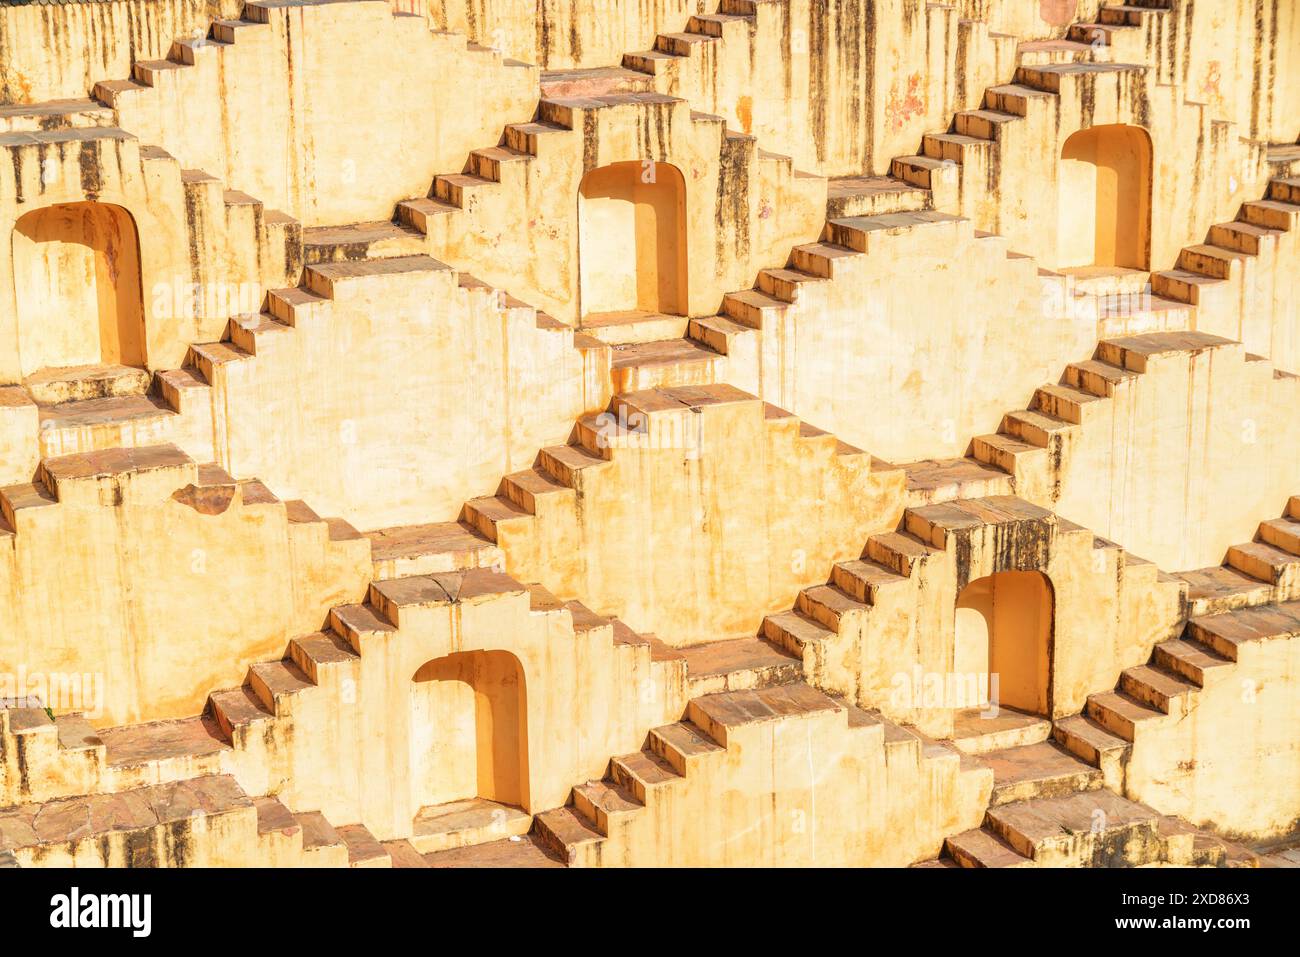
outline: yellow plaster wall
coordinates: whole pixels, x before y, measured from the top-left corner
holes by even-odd
[[[614,615],[674,646],[755,633],[764,613],[789,605],[798,589],[810,583],[828,561],[846,557],[867,534],[894,526],[902,507],[902,472],[873,470],[869,454],[841,447],[833,435],[801,435],[801,423],[792,416],[766,417],[763,403],[737,390],[718,386],[698,390],[664,390],[622,395],[604,417],[585,419],[579,431],[585,448],[609,460],[607,465],[576,471],[573,488],[535,497],[535,514],[499,522],[494,530],[512,575],[539,581],[564,598],[578,598],[601,614]]]
[[[9,673],[92,675],[103,701],[59,706],[59,710],[98,711],[91,719],[101,726],[198,713],[212,688],[241,681],[249,664],[281,653],[290,638],[319,626],[330,606],[360,594],[370,571],[369,542],[360,538],[332,540],[323,522],[291,523],[284,502],[244,502],[242,488],[227,485],[206,495],[193,488],[198,476],[193,464],[148,472],[123,487],[110,477],[60,485],[60,502],[46,501],[16,511],[17,532],[0,535],[0,581],[3,592],[0,659]],[[12,487],[3,491],[6,501],[28,502],[30,494]]]

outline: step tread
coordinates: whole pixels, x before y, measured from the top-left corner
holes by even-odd
[[[254,804],[231,775],[214,774],[114,793],[82,795],[45,802],[19,805],[0,810],[0,838],[7,847],[36,847],[60,844],[70,845],[96,839],[111,832],[142,830],[170,824],[182,824],[196,816],[212,816],[243,809],[254,810]]]
[[[565,867],[564,863],[552,849],[548,848],[532,834],[513,838],[425,854],[424,859],[430,867],[463,868],[512,868]]]
[[[1160,815],[1148,807],[1126,799],[1104,788],[1061,797],[1042,798],[991,807],[987,813],[989,818],[1008,830],[1022,836],[1034,845],[1059,837],[1062,833],[1085,834],[1094,832],[1101,811],[1104,832],[1125,830],[1135,825],[1158,825]]]
[[[980,866],[990,868],[1021,866],[1030,863],[1030,859],[1022,855],[996,835],[984,828],[975,828],[947,838],[945,844],[950,845],[948,853],[955,857],[965,857],[977,862]]]
[[[802,681],[770,688],[728,692],[702,696],[692,701],[692,706],[697,707],[715,724],[729,728],[760,722],[832,710],[843,710],[831,698]]]
[[[688,677],[702,677],[728,674],[739,671],[779,668],[802,669],[802,660],[762,639],[746,637],[705,643],[677,649],[686,663]]]
[[[135,766],[182,757],[201,757],[229,750],[229,745],[222,735],[215,721],[208,717],[193,717],[181,719],[170,719],[105,729],[98,733],[106,749],[106,760],[109,765],[119,767]]]
[[[373,561],[388,561],[418,557],[432,554],[473,552],[483,550],[495,550],[496,546],[465,523],[457,522],[442,522],[419,525],[397,526],[379,529],[365,534],[371,544],[371,556]]]

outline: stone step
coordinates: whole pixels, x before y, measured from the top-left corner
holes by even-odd
[[[932,204],[932,195],[930,191],[892,176],[847,176],[828,179],[827,219],[845,218],[929,209]]]
[[[0,132],[30,132],[60,130],[91,126],[100,127],[111,127],[116,123],[113,109],[95,100],[87,98],[64,98],[29,104],[16,103],[0,106]]]
[[[803,671],[802,660],[770,641],[759,638],[741,638],[706,643],[677,649],[686,664],[688,694],[692,697],[720,692],[761,688],[801,680]]]
[[[942,553],[942,549],[937,548],[921,540],[909,532],[895,532],[875,535],[868,539],[866,556],[902,577],[911,577],[915,567]]]
[[[707,737],[724,747],[730,732],[752,724],[787,720],[828,711],[843,712],[842,706],[820,691],[802,681],[773,687],[707,695],[692,699],[688,704],[687,716]]]
[[[884,564],[869,560],[856,560],[834,564],[832,568],[831,583],[851,598],[868,605],[876,604],[887,589],[904,586],[908,579],[892,570]]]
[[[381,842],[381,847],[389,857],[392,869],[428,868],[430,865],[426,859],[409,840],[394,840]]]
[[[1224,283],[1224,280],[1198,272],[1182,268],[1153,272],[1151,278],[1152,288],[1155,293],[1166,298],[1195,305],[1201,304],[1202,297],[1210,294]]]
[[[1059,420],[1074,424],[1081,424],[1089,406],[1100,401],[1101,397],[1087,391],[1063,384],[1040,386],[1035,393],[1034,404],[1037,409]]]
[[[899,465],[905,472],[908,505],[915,505],[1012,493],[1012,478],[1007,472],[971,457],[929,460]]]
[[[319,866],[346,866],[348,862],[348,848],[336,830],[320,812],[299,812],[293,815],[302,832],[302,848],[305,862]]]
[[[969,755],[982,755],[1004,750],[1038,744],[1047,740],[1052,734],[1052,724],[1046,718],[1004,706],[996,708],[964,708],[955,713],[952,734],[952,744],[963,753]]]
[[[351,667],[355,663],[359,656],[347,640],[334,632],[319,632],[293,639],[290,643],[289,650],[292,660],[312,682],[319,684],[325,671],[332,667],[339,666]]]
[[[68,402],[131,396],[144,396],[149,388],[151,376],[146,369],[110,364],[92,365],[43,369],[26,378],[23,384],[31,398],[39,404],[52,406]]]
[[[601,67],[593,68],[542,71],[540,75],[540,87],[542,95],[549,98],[580,97],[600,96],[615,93],[651,91],[654,87],[653,77],[644,72],[622,67]]]
[[[195,863],[193,844],[201,833],[228,834],[237,841],[241,825],[247,828],[245,840],[256,840],[257,813],[254,804],[230,774],[211,774],[200,777],[114,793],[76,796],[38,804],[19,805],[0,810],[0,848],[24,857],[58,849],[79,863],[93,857],[107,867],[175,867]]]
[[[1142,25],[1144,18],[1160,16],[1169,13],[1169,8],[1157,6],[1153,4],[1135,3],[1115,4],[1102,6],[1098,11],[1098,19],[1102,24],[1115,27],[1136,27]]]
[[[1300,572],[1300,555],[1264,541],[1231,546],[1228,550],[1226,564],[1252,577],[1275,586],[1281,585]]]
[[[127,448],[112,448],[43,459],[39,471],[41,480],[59,502],[87,506],[115,505],[130,502],[152,502],[170,498],[175,491],[196,482],[197,466],[190,457],[174,445],[167,444]]]
[[[513,838],[434,853],[424,856],[429,867],[480,868],[516,868],[563,867],[566,862],[554,851],[550,850],[536,833],[519,838]]]
[[[1173,672],[1149,665],[1142,665],[1127,669],[1121,673],[1120,690],[1131,698],[1165,713],[1177,716],[1187,713],[1190,707],[1192,695],[1199,690],[1199,686]]]
[[[1273,588],[1270,584],[1229,566],[1213,566],[1208,568],[1179,573],[1174,577],[1188,583],[1189,617],[1198,617],[1222,613],[1238,609],[1267,603],[1273,599]]]
[[[41,453],[46,457],[97,451],[113,448],[158,445],[171,437],[171,428],[178,415],[161,398],[139,395],[130,395],[69,401],[55,406],[41,406],[39,410]]]
[[[1001,130],[1005,125],[1023,119],[1020,114],[984,108],[957,112],[954,117],[954,128],[958,134],[986,141],[995,141],[1001,134]]]
[[[463,507],[461,520],[469,525],[477,532],[493,543],[497,543],[500,528],[505,525],[533,520],[533,515],[504,496],[486,496],[469,500]]]
[[[1300,600],[1283,603],[1263,605],[1215,615],[1190,619],[1187,636],[1207,646],[1216,653],[1231,661],[1237,661],[1240,646],[1254,642],[1290,637],[1300,634]]]
[[[376,259],[323,263],[307,267],[304,274],[306,287],[309,292],[324,299],[334,299],[341,287],[353,283],[405,275],[412,276],[418,275],[453,274],[451,267],[426,255],[410,255]]]
[[[1276,237],[1281,235],[1284,231],[1246,222],[1237,221],[1228,223],[1216,224],[1210,228],[1208,236],[1210,245],[1250,256],[1256,256],[1260,254],[1261,249],[1275,243]]]
[[[495,841],[527,834],[532,824],[532,817],[517,807],[481,798],[475,797],[421,808],[415,816],[409,841],[415,850],[422,854]]]
[[[538,465],[549,475],[565,485],[576,488],[582,484],[584,473],[591,469],[603,469],[609,465],[609,460],[584,447],[573,445],[544,447],[538,455]]]
[[[1300,225],[1300,205],[1271,199],[1243,203],[1240,216],[1248,223],[1274,230],[1290,231]]]
[[[295,696],[314,688],[315,684],[301,668],[291,658],[277,661],[255,663],[249,668],[248,685],[263,706],[274,715],[279,716],[290,713]]]
[[[719,379],[725,358],[713,349],[690,338],[673,338],[659,341],[614,345],[611,351],[612,390],[617,393],[638,391],[648,389],[711,384]]]
[[[104,729],[97,732],[105,748],[105,759],[109,767],[124,769],[152,766],[156,768],[172,765],[197,773],[219,770],[220,756],[231,748],[214,717],[205,715],[182,719],[169,719]]]
[[[208,704],[209,712],[227,739],[237,745],[243,740],[244,733],[255,726],[274,719],[274,713],[264,705],[251,688],[244,686],[239,688],[215,692],[209,695]]]
[[[535,834],[544,846],[559,856],[561,860],[570,865],[577,863],[591,845],[598,845],[606,838],[589,820],[571,805],[539,813],[535,818]]]
[[[1141,64],[1077,62],[1066,64],[1023,65],[1016,69],[1015,82],[1058,95],[1067,83],[1094,82],[1096,78],[1112,75],[1129,74],[1137,78],[1148,71],[1148,67]]]
[[[1130,742],[1134,741],[1137,730],[1144,722],[1157,721],[1165,717],[1164,713],[1120,692],[1107,692],[1091,695],[1087,698],[1085,714],[1108,731]]]
[[[833,638],[836,633],[796,610],[765,616],[761,630],[765,638],[794,655],[802,655],[804,649],[807,645]]]
[[[1300,521],[1290,518],[1278,518],[1261,523],[1259,527],[1259,536],[1263,542],[1294,555],[1300,561]]]
[[[391,858],[369,830],[363,824],[353,824],[336,828],[338,836],[347,849],[347,863],[349,868],[387,868],[392,866]]]
[[[303,253],[305,265],[404,256],[416,256],[425,253],[426,241],[422,232],[406,224],[387,221],[375,221],[336,226],[309,227],[303,229]]]
[[[1300,205],[1300,177],[1295,178],[1282,178],[1271,180],[1269,187],[1269,200],[1286,203],[1294,205]]]
[[[689,318],[678,315],[669,315],[638,310],[591,314],[584,316],[579,329],[602,342],[613,345],[641,344],[670,339],[682,339],[686,335]]]
[[[1099,769],[1080,760],[1054,742],[1044,741],[1038,743],[984,753],[981,760],[993,770],[994,778],[991,802],[993,806],[1041,798],[1059,797],[1102,787],[1103,775]]]
[[[1012,803],[990,808],[986,815],[985,826],[1020,854],[1031,859],[1039,866],[1135,866],[1160,861],[1163,849],[1159,831],[1160,814],[1102,788],[1076,794]]]
[[[396,214],[399,222],[426,235],[433,230],[435,224],[443,217],[461,211],[457,205],[434,198],[423,198],[403,201],[397,205]]]
[[[1126,382],[1135,378],[1139,374],[1100,360],[1086,360],[1068,365],[1065,374],[1066,384],[1099,397],[1106,398],[1112,397],[1116,388]]]
[[[643,750],[616,758],[611,761],[611,778],[644,805],[649,802],[651,794],[657,789],[674,785],[685,778],[667,760],[651,750]]]
[[[796,598],[795,611],[811,619],[827,629],[839,633],[843,617],[850,614],[864,612],[868,606],[834,584],[813,586],[802,590]]]
[[[991,831],[984,828],[976,828],[948,838],[944,842],[944,852],[960,866],[966,868],[1032,867],[1033,862]]]
[[[476,531],[470,524],[462,522],[442,522],[427,524],[389,527],[365,533],[371,544],[371,555],[374,568],[374,578],[378,580],[419,575],[424,575],[476,568],[504,568],[504,556],[499,547]]]
[[[1173,639],[1156,645],[1153,651],[1153,661],[1159,668],[1179,676],[1199,687],[1204,687],[1218,678],[1230,674],[1232,661],[1217,654],[1206,645],[1187,639]]]
[[[836,245],[860,253],[870,253],[877,244],[908,236],[924,236],[936,242],[950,241],[956,230],[969,226],[969,221],[961,217],[934,210],[918,210],[829,220],[823,238]],[[945,169],[953,164],[927,159],[925,163]]]
[[[1239,275],[1247,258],[1246,254],[1206,243],[1185,247],[1181,250],[1176,265],[1177,269],[1221,280],[1230,280]]]
[[[632,792],[613,780],[602,780],[587,783],[574,788],[573,793],[574,808],[602,834],[608,835],[613,822],[643,810],[644,805]]]
[[[517,507],[521,508],[530,515],[536,515],[543,502],[553,495],[561,495],[571,502],[575,499],[572,488],[562,482],[557,481],[546,472],[536,468],[527,468],[520,472],[512,472],[501,480],[499,492]],[[552,502],[564,500],[551,498]]]
[[[1084,714],[1079,714],[1056,720],[1053,727],[1053,738],[1072,754],[1101,770],[1106,780],[1118,782],[1122,780],[1123,766],[1127,758],[1132,743],[1111,732]]]

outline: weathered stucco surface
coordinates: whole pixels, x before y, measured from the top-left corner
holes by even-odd
[[[850,0],[336,0],[0,5],[0,499],[0,855],[22,866],[1254,865],[1252,845],[1294,836],[1300,819],[1300,417],[1300,20],[1288,4]]]

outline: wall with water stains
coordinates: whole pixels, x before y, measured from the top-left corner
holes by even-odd
[[[258,302],[264,285],[282,285],[299,269],[298,255],[287,235],[289,223],[269,217],[261,205],[225,192],[220,181],[191,170],[183,171],[175,158],[115,127],[0,133],[0,236],[11,237],[16,225],[28,213],[57,205],[95,202],[115,205],[129,217],[139,239],[139,256],[130,258],[136,274],[120,281],[139,285],[143,315],[143,365],[153,370],[179,367],[191,343],[218,339],[238,297],[206,294],[226,290],[252,290],[248,297]],[[0,258],[0,342],[0,384],[18,383],[26,372],[21,366],[24,339],[35,332],[28,324],[45,321],[62,297],[56,287],[44,301],[17,280],[13,256]],[[76,272],[54,277],[57,284],[80,282]],[[22,309],[17,308],[18,288],[25,289]],[[113,268],[126,268],[122,258]]]
[[[223,43],[186,46],[168,68],[148,71],[148,85],[111,82],[98,85],[96,93],[115,108],[118,125],[171,152],[188,166],[199,168],[312,226],[390,219],[397,201],[427,194],[435,174],[461,170],[469,151],[495,142],[504,123],[529,119],[537,101],[537,71],[523,64],[507,65],[497,53],[467,49],[463,35],[431,33],[419,17],[394,17],[385,2],[356,2],[287,7],[249,2],[242,27],[220,27]]]
[[[243,0],[111,0],[99,2],[52,5],[0,5],[0,104],[34,103],[52,99],[88,96],[95,83],[104,79],[128,76],[135,61],[165,57],[176,39],[206,35],[212,19],[238,16]]]

